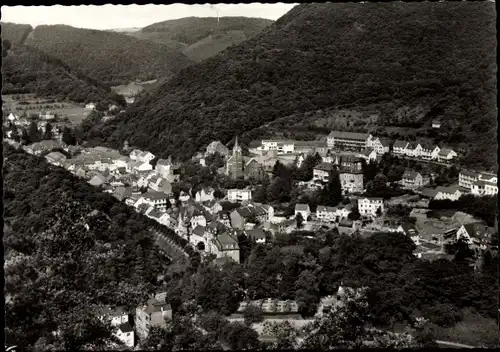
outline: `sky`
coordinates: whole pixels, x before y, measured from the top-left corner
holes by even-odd
[[[27,24],[34,26],[46,24],[63,24],[81,28],[102,29],[110,29],[142,27],[158,22],[167,20],[193,16],[198,17],[217,17],[217,11],[221,17],[229,16],[260,17],[275,20],[279,18],[297,4],[273,3],[269,4],[263,3],[245,4],[190,5],[182,4],[160,5],[104,5],[100,6],[90,5],[66,6],[59,5],[47,6],[1,6],[2,21]]]

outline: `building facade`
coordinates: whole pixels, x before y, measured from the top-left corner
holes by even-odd
[[[226,163],[226,174],[233,179],[236,179],[244,177],[244,160],[241,148],[238,143],[238,137],[236,137],[235,144],[233,148],[231,157],[229,157]]]
[[[384,210],[383,198],[364,197],[366,198],[362,198],[358,199],[358,209],[360,214],[363,215],[367,215],[376,216],[379,208],[382,213]]]

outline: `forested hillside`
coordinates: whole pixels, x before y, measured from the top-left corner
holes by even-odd
[[[179,42],[189,45],[193,44],[211,35],[220,34],[230,31],[241,30],[247,38],[252,37],[260,32],[260,31],[274,22],[272,20],[259,18],[237,17],[220,17],[219,20],[215,17],[208,17],[204,18],[194,17],[189,17],[178,19],[155,23],[142,29],[141,32],[146,33],[162,33],[164,37]]]
[[[33,29],[32,25],[24,24],[20,24],[5,22],[1,22],[1,35],[2,39],[6,39],[13,44],[23,44],[29,34]]]
[[[18,94],[33,93],[43,97],[52,97],[61,100],[68,100],[79,103],[89,101],[97,102],[102,101],[114,101],[114,103],[124,103],[123,98],[112,92],[109,87],[85,75],[61,61],[46,54],[37,49],[23,45],[15,45],[11,47],[8,41],[4,41],[4,48],[6,49],[2,64],[2,94]]]
[[[101,125],[89,136],[96,141],[119,145],[125,140],[163,156],[175,153],[176,157],[187,158],[212,140],[228,141],[235,136],[281,117],[341,105],[362,106],[378,103],[383,112],[377,124],[386,126],[401,107],[411,111],[407,118],[428,121],[438,116],[463,134],[463,143],[475,143],[468,148],[474,163],[491,166],[496,162],[496,116],[495,99],[496,45],[494,3],[474,2],[394,3],[371,3],[303,4],[296,7],[257,36],[198,64],[188,67],[148,96],[139,101],[119,120],[110,121],[103,133]],[[418,110],[419,116],[411,116],[412,110]]]
[[[110,85],[125,84],[136,79],[145,81],[170,76],[178,72],[180,68],[190,63],[189,59],[182,54],[174,51],[164,45],[140,40],[122,33],[76,28],[63,25],[42,25],[35,28],[26,43],[62,60],[71,66],[77,68],[91,77],[96,78]]]
[[[36,345],[41,350],[71,350],[90,349],[109,340],[111,329],[97,320],[95,307],[103,304],[120,305],[132,308],[144,302],[148,295],[159,288],[158,276],[166,273],[165,260],[160,257],[149,230],[153,221],[137,213],[108,194],[102,192],[61,168],[49,165],[43,158],[30,155],[4,144],[4,218],[5,292],[6,342],[10,345],[21,345],[28,350]]]

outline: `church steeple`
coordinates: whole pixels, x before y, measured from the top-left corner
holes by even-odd
[[[240,152],[241,150],[240,146],[239,148],[238,140],[238,136],[236,136],[235,141],[235,143],[233,149],[233,155],[236,152]]]

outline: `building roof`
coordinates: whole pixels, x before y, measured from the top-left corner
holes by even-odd
[[[201,237],[203,237],[205,233],[205,227],[200,225],[196,226],[193,230],[193,233]]]
[[[164,192],[149,191],[141,195],[146,199],[151,199],[156,200],[165,199],[167,198],[167,194],[163,193]]]
[[[400,140],[396,140],[393,146],[393,148],[406,148],[408,146],[409,142]]]
[[[419,173],[413,170],[405,170],[404,175],[403,173],[403,178],[410,179],[415,179],[419,174]]]
[[[106,181],[106,177],[100,174],[97,174],[93,176],[89,182],[91,185],[98,186],[104,184]]]
[[[375,151],[374,150],[373,148],[364,148],[361,152],[362,155],[368,156]]]
[[[495,232],[493,228],[489,227],[483,223],[481,222],[474,222],[476,223],[471,223],[463,225],[470,237],[482,240],[486,239],[490,239],[491,237]]]
[[[118,328],[122,333],[127,333],[132,332],[134,331],[129,322],[125,322],[125,323],[120,324]]]
[[[341,131],[332,131],[328,136],[329,138],[348,139],[352,140],[365,141],[369,138],[370,134],[364,133],[347,132]]]
[[[337,207],[332,207],[328,206],[318,205],[317,208],[316,212],[335,212],[337,211]]]
[[[310,211],[310,208],[308,204],[305,204],[299,203],[295,205],[295,211]]]
[[[65,159],[66,159],[66,157],[65,155],[61,153],[56,151],[57,152],[52,152],[46,155],[46,158],[51,159],[55,161],[59,161]]]
[[[333,164],[329,163],[326,163],[324,162],[319,164],[314,167],[314,170],[320,170],[329,172],[332,171],[334,167]]]
[[[437,186],[436,191],[449,194],[453,194],[460,190],[458,186],[449,186],[447,187],[438,187]]]
[[[454,152],[452,149],[446,148],[442,148],[438,154],[438,155],[442,156],[446,156],[451,153]]]
[[[117,199],[121,201],[125,198],[130,197],[132,194],[132,189],[129,187],[118,187],[114,190],[113,194]]]
[[[246,233],[248,237],[254,240],[265,239],[266,237],[264,230],[263,230],[259,228],[255,229],[247,230]]]
[[[236,236],[226,231],[222,233],[218,235],[217,235],[216,239],[218,243],[219,243],[222,245],[231,245],[235,244],[237,249],[238,248],[238,241]]]
[[[427,188],[425,188],[421,190],[420,193],[422,196],[430,198],[434,198],[437,195],[438,191],[437,189]]]
[[[154,208],[147,214],[148,217],[153,218],[160,219],[163,214],[163,213]]]

